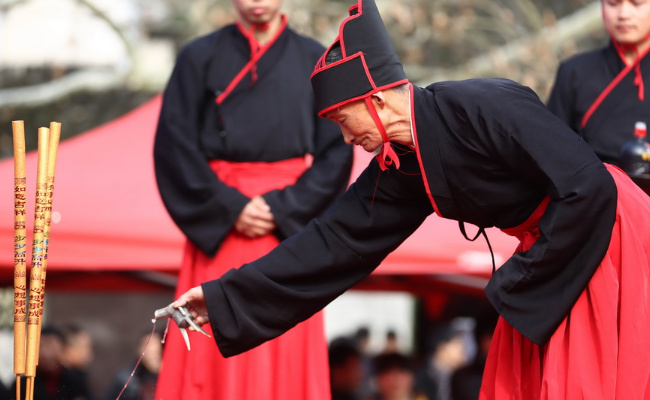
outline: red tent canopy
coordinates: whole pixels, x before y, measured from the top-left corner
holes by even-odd
[[[161,279],[168,284],[173,284],[173,276],[178,270],[184,240],[181,233],[168,216],[159,196],[154,179],[152,152],[155,128],[160,107],[160,96],[122,117],[85,133],[64,141],[59,145],[53,200],[53,215],[48,261],[47,283],[57,287],[78,288],[78,279],[82,279],[85,288],[107,288],[119,284],[120,291],[129,288],[123,277],[138,277],[137,284],[141,290],[144,281],[152,282]],[[491,270],[491,258],[485,241],[480,239],[475,242],[466,241],[460,233],[456,222],[431,216],[415,234],[385,260],[374,274],[374,284],[381,286],[383,275],[402,275],[433,276],[440,280],[463,279],[462,285],[482,287]],[[0,198],[4,206],[0,208],[0,285],[11,286],[13,278],[13,159],[0,161]],[[508,257],[517,241],[496,230],[488,230],[497,265]],[[28,239],[31,235],[37,155],[31,151],[27,156],[28,212]],[[357,147],[353,179],[362,171],[371,156]],[[94,277],[96,285],[88,284]]]

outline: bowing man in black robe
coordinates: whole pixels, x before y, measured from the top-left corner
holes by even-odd
[[[504,79],[480,79],[435,83],[422,89],[408,83],[373,0],[359,0],[342,24],[341,33],[316,66],[311,78],[320,115],[339,123],[345,141],[379,153],[351,187],[323,217],[312,221],[302,232],[286,240],[267,256],[184,293],[174,305],[190,304],[199,323],[211,323],[221,353],[228,356],[244,352],[276,336],[323,307],[372,272],[390,252],[399,246],[431,213],[483,228],[495,226],[522,240],[517,252],[494,272],[486,288],[486,295],[501,316],[495,331],[481,389],[481,399],[553,399],[566,398],[615,399],[643,398],[650,375],[650,272],[650,199],[618,168],[603,164],[589,147],[560,120],[550,112],[531,89]]]

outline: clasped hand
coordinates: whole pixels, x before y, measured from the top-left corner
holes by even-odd
[[[272,233],[276,228],[275,220],[270,207],[261,196],[255,197],[244,207],[234,225],[235,230],[239,233],[250,238],[257,238]]]

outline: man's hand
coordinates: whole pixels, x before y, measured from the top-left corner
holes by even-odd
[[[257,238],[268,234],[277,228],[276,227],[274,217],[269,206],[261,196],[256,196],[243,209],[234,225],[236,231],[245,236],[251,238]]]
[[[203,325],[209,322],[206,303],[205,302],[204,294],[201,286],[197,286],[189,290],[180,296],[172,305],[176,308],[182,306],[184,306],[189,309],[195,321],[199,325]]]

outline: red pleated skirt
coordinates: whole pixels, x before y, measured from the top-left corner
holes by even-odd
[[[617,215],[608,251],[591,280],[568,315],[545,345],[539,346],[525,338],[501,317],[498,322],[492,341],[483,377],[480,400],[558,400],[562,399],[581,400],[650,400],[650,198],[619,169],[608,165],[608,169],[614,178],[618,189]],[[544,204],[519,230],[520,245],[517,251],[526,251],[539,236],[537,224],[545,208]],[[549,308],[553,306],[553,299],[548,299]]]
[[[191,351],[187,350],[179,330],[172,326],[169,330],[164,349],[162,370],[159,376],[155,399],[160,400],[271,400],[330,400],[328,363],[326,342],[322,314],[318,313],[281,336],[245,353],[227,359],[222,357],[213,338],[190,332]],[[279,243],[273,234],[251,240],[232,231],[226,238],[214,258],[208,257],[188,242],[176,292],[176,296],[203,282],[216,279],[232,268],[237,268],[266,254]],[[307,166],[306,159],[300,158],[271,163],[232,163],[214,160],[210,165],[221,180],[251,198],[274,189],[278,189],[294,183]],[[206,331],[211,332],[207,324]]]

